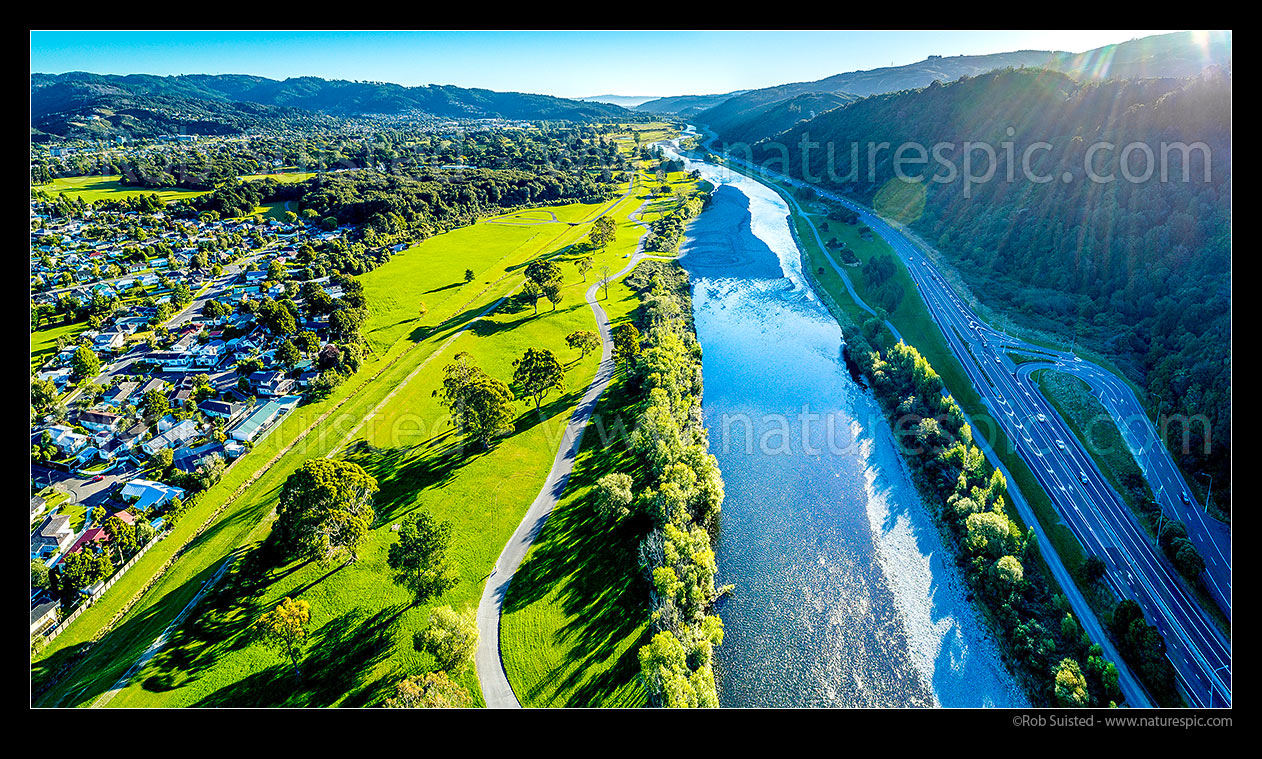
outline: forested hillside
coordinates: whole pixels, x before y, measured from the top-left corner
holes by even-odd
[[[74,72],[62,74],[31,74],[31,125],[39,132],[57,136],[103,136],[123,133],[143,137],[183,130],[195,134],[237,133],[253,127],[269,129],[279,126],[278,120],[305,112],[346,116],[369,114],[419,114],[447,119],[497,118],[533,121],[634,121],[641,117],[619,106],[540,95],[434,85],[411,87],[381,82],[358,82],[302,77],[280,81],[254,76],[240,75],[124,76]]]
[[[697,114],[697,118],[727,142],[752,142],[776,133],[762,126],[760,115],[774,104],[809,94],[835,96],[846,102],[870,95],[923,87],[934,81],[949,81],[1006,67],[1041,66],[1053,58],[1053,53],[1046,51],[1019,51],[992,55],[947,57],[935,56],[913,64],[842,73],[816,81],[791,83],[753,90],[734,96]]]
[[[1205,454],[1203,429],[1193,424],[1188,453],[1176,452],[1186,473],[1214,474],[1215,501],[1227,510],[1230,497],[1230,327],[1231,73],[1214,69],[1195,79],[1112,80],[1081,85],[1061,74],[1029,69],[1001,71],[920,90],[870,97],[798,125],[754,149],[755,160],[788,172],[839,189],[910,225],[938,247],[961,272],[980,299],[1025,325],[1054,333],[1104,354],[1150,394],[1141,400],[1165,414],[1204,415],[1211,421],[1210,453]],[[945,156],[961,169],[964,141],[992,144],[996,156],[993,180],[967,183],[958,170],[952,180],[905,183],[894,179],[893,152],[902,143],[953,144]],[[1141,143],[1154,153],[1155,173],[1142,181],[1127,181],[1118,156],[1129,143]],[[903,164],[905,176],[948,178],[950,171],[932,158],[924,164]],[[1203,143],[1206,151],[1165,150],[1169,182],[1161,178],[1162,143]],[[831,172],[823,147],[804,157],[796,147],[805,134],[814,142],[834,146]],[[1093,145],[1113,144],[1094,153],[1093,172],[1114,181],[1096,183],[1086,178],[1085,161]],[[1144,175],[1144,149],[1132,149],[1128,171],[1136,180]],[[1048,181],[1028,181],[1020,164],[1028,148],[1039,141],[1050,146],[1029,153],[1031,175]],[[986,174],[986,159],[980,150],[973,152],[973,176]],[[868,145],[890,142],[869,164]],[[1174,444],[1183,431],[1171,429]]]

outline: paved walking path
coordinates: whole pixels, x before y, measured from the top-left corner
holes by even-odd
[[[488,708],[520,708],[520,704],[509,683],[501,655],[499,634],[504,601],[510,582],[564,491],[581,445],[582,434],[601,396],[614,375],[613,347],[607,317],[596,296],[601,286],[598,281],[586,291],[586,300],[595,315],[602,346],[602,358],[595,376],[567,425],[551,469],[540,492],[503,550],[486,582],[476,614],[479,638],[476,660],[476,668],[484,699]],[[643,249],[647,233],[640,240],[626,267],[609,278],[611,282],[629,273],[645,256]],[[630,217],[642,226],[647,226],[638,219],[647,202]]]

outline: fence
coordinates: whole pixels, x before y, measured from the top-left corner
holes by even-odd
[[[146,552],[169,534],[170,530],[168,529],[151,540],[129,560],[106,580],[94,589],[88,599],[81,603],[71,614],[60,621],[44,635],[46,643],[52,641],[62,632],[82,613],[91,606],[101,595],[126,574],[126,573]]]

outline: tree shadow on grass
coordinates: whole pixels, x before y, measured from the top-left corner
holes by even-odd
[[[154,604],[129,616],[94,644],[84,643],[66,647],[32,665],[32,689],[34,702],[40,706],[70,706],[91,703],[115,683],[161,633],[172,617],[182,609],[217,569],[218,562],[207,567],[178,587],[167,592]]]
[[[389,607],[370,615],[362,610],[352,610],[327,623],[315,633],[313,642],[300,664],[301,676],[296,676],[291,665],[278,659],[277,664],[217,690],[194,704],[203,707],[326,707],[343,700],[348,705],[362,706],[372,702],[385,689],[386,683],[366,679],[374,668],[389,656],[394,640],[392,630],[401,614],[401,608]]]
[[[347,459],[359,464],[377,480],[379,489],[374,501],[376,516],[373,529],[403,517],[413,509],[418,492],[434,488],[440,488],[483,452],[476,443],[469,443],[453,432],[446,432],[433,438],[421,447],[419,454],[417,448],[374,448],[361,440],[347,451]]]
[[[648,526],[647,518],[632,516],[611,525],[596,514],[592,490],[598,478],[612,472],[638,473],[638,464],[623,436],[606,437],[589,428],[566,490],[582,494],[561,502],[545,523],[531,553],[511,580],[505,601],[506,613],[514,613],[558,591],[559,604],[570,620],[552,633],[554,642],[569,650],[566,662],[531,687],[528,697],[553,696],[574,707],[607,703],[612,693],[632,680],[639,669],[636,651],[647,638],[647,600],[650,588],[638,565],[638,545]],[[617,411],[630,401],[621,382],[611,389],[601,406]],[[639,639],[619,655],[617,649],[640,629]]]

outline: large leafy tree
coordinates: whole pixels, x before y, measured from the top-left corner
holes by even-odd
[[[444,368],[444,382],[442,388],[435,392],[445,406],[449,409],[453,423],[484,445],[488,445],[494,435],[511,426],[515,413],[512,405],[514,398],[512,391],[504,383],[489,376],[473,363],[468,353],[463,352],[456,355],[455,361]]]
[[[600,347],[600,341],[599,337],[595,332],[583,330],[570,333],[566,338],[566,342],[568,346],[581,352],[580,358],[584,357],[590,352]]]
[[[623,366],[631,364],[640,352],[640,334],[637,328],[631,324],[620,324],[611,331],[615,350],[615,361],[618,365]]]
[[[282,546],[295,555],[328,563],[343,555],[354,561],[375,517],[372,502],[378,488],[376,480],[356,463],[321,458],[308,461],[286,479],[280,495],[276,533]]]
[[[108,553],[95,551],[88,548],[68,555],[62,560],[58,580],[63,606],[68,608],[76,602],[80,591],[113,574],[114,567]]]
[[[71,357],[71,367],[74,378],[81,380],[96,376],[100,371],[100,360],[92,350],[85,346],[80,346]]]
[[[554,354],[546,349],[528,348],[522,357],[514,362],[515,371],[513,379],[513,385],[521,397],[528,397],[533,400],[537,411],[540,407],[542,401],[552,389],[564,389],[564,370]]]
[[[416,517],[403,523],[398,534],[400,539],[388,549],[387,564],[394,572],[393,581],[411,592],[415,603],[419,605],[431,598],[440,596],[459,582],[458,572],[451,566],[447,553],[451,540],[452,529],[450,522],[440,522],[427,512],[418,510]]]

